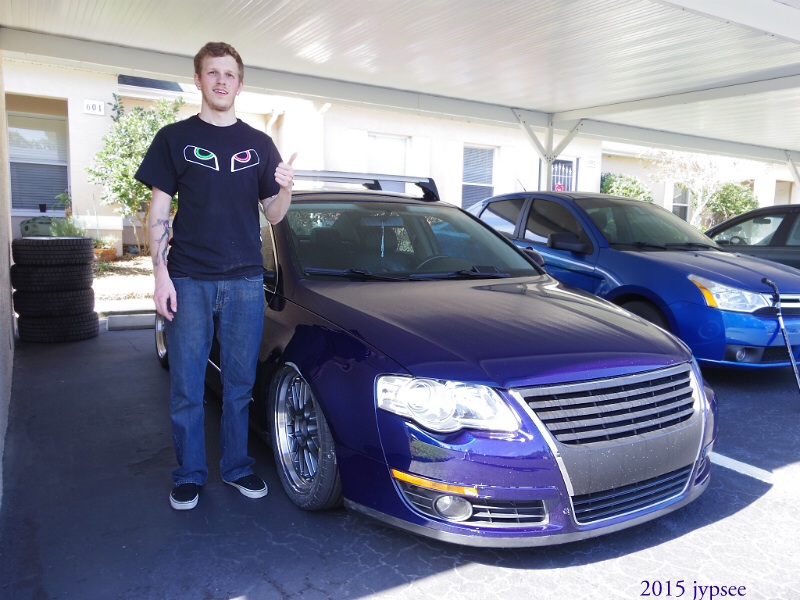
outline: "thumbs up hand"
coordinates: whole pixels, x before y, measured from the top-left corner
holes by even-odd
[[[288,189],[290,192],[293,185],[294,173],[293,163],[297,156],[297,152],[294,152],[288,162],[281,162],[276,169],[275,175],[275,179],[281,188]]]

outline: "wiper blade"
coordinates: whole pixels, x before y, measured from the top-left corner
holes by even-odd
[[[640,249],[645,248],[653,248],[665,250],[667,249],[667,246],[658,244],[649,243],[647,242],[638,241],[634,242],[616,242],[611,245],[617,245],[632,246]]]
[[[467,270],[466,269],[456,271],[446,272],[414,273],[410,275],[410,279],[414,280],[437,279],[486,279],[507,278],[511,276],[510,274],[497,271],[485,271]]]
[[[407,281],[408,277],[399,277],[373,273],[367,270],[355,268],[345,269],[336,269],[309,267],[304,269],[305,275],[319,275],[341,277],[352,279],[367,279],[385,281]]]
[[[698,242],[685,242],[681,243],[670,243],[666,245],[671,248],[674,247],[701,248],[706,249],[721,250],[716,246],[711,244]]]

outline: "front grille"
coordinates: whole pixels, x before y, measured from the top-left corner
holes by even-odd
[[[786,346],[765,347],[761,359],[761,363],[786,362],[790,360],[789,354]],[[796,352],[793,346],[793,352]]]
[[[547,514],[543,500],[524,501],[502,501],[494,499],[478,498],[464,498],[472,504],[474,514],[469,518],[461,523],[499,528],[542,524],[547,521]],[[438,519],[443,519],[434,508],[433,503],[442,493],[417,486],[406,482],[397,481],[405,499],[418,511],[428,516]]]
[[[622,487],[572,497],[575,518],[578,523],[585,524],[630,513],[679,495],[685,487],[693,467],[690,465],[666,474]]]
[[[685,364],[634,375],[578,383],[516,389],[552,435],[562,444],[577,445],[628,438],[671,427],[689,420],[694,413],[694,399],[690,382],[691,365]]]
[[[793,317],[800,316],[800,295],[780,295],[781,307],[781,312],[784,317]],[[760,308],[752,313],[756,315],[767,316],[777,316],[777,311],[775,306]]]

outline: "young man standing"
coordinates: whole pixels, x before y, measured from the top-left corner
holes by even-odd
[[[219,343],[223,390],[223,406],[220,433],[222,479],[249,498],[261,498],[267,494],[267,484],[253,473],[254,460],[248,456],[248,413],[256,371],[264,314],[263,274],[258,203],[262,205],[267,220],[274,224],[282,219],[290,206],[294,156],[285,164],[270,137],[237,119],[233,103],[243,87],[243,61],[235,49],[226,43],[207,43],[194,58],[194,80],[203,97],[200,114],[162,128],[156,135],[135,177],[152,189],[149,223],[149,238],[155,278],[154,300],[157,312],[166,318],[171,379],[170,410],[178,468],[173,471],[174,486],[169,499],[174,510],[194,509],[209,471],[206,465],[203,399],[206,364],[215,330]],[[177,192],[179,204],[170,241],[170,200]]]

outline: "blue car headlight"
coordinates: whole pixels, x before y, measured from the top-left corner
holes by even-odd
[[[414,421],[423,427],[439,433],[450,433],[464,428],[503,432],[515,432],[519,427],[519,422],[515,414],[505,401],[490,387],[459,382],[391,375],[377,377],[376,386],[376,403],[379,408]]]
[[[749,313],[762,308],[771,306],[771,295],[753,292],[726,285],[698,275],[691,274],[687,277],[699,288],[706,302],[709,307],[732,311]]]

